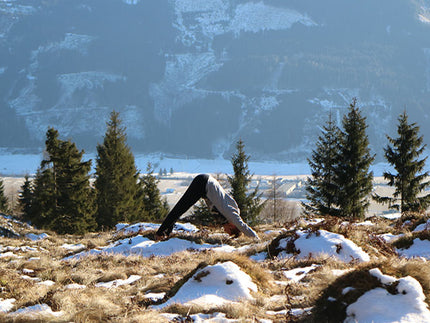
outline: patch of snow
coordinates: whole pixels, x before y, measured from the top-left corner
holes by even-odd
[[[66,243],[61,246],[61,247],[67,250],[75,251],[79,251],[86,248],[86,246],[80,243],[78,244],[68,244]]]
[[[37,234],[31,233],[29,233],[25,235],[27,238],[33,241],[36,241],[44,239],[49,237],[49,235],[45,233]]]
[[[27,280],[38,282],[42,281],[41,280],[41,279],[37,277],[33,277],[26,275],[21,275],[21,278]]]
[[[78,91],[83,89],[94,90],[98,88],[104,88],[104,83],[109,82],[114,83],[120,81],[124,81],[127,79],[124,77],[119,75],[96,71],[88,71],[84,72],[63,74],[60,74],[57,78],[61,86],[62,98],[60,103],[71,98],[74,92]]]
[[[322,218],[311,218],[313,219],[304,220],[304,222],[308,225],[315,225],[320,223],[324,221],[324,219]]]
[[[51,43],[45,46],[41,46],[36,50],[32,51],[32,56],[31,58],[33,62],[33,68],[38,66],[37,60],[39,55],[43,53],[53,52],[63,50],[75,50],[83,54],[87,54],[87,48],[90,43],[97,38],[92,36],[86,35],[82,35],[70,33],[66,33],[64,38],[62,41],[58,42]]]
[[[13,299],[4,299],[0,298],[0,313],[2,313],[9,312],[13,307],[16,300],[17,299],[11,298]]]
[[[194,323],[228,323],[239,322],[239,320],[233,319],[229,319],[227,318],[225,313],[221,313],[217,312],[218,313],[208,314],[196,314],[190,315],[190,316]]]
[[[196,226],[190,223],[175,223],[174,230],[177,231],[194,232],[198,232],[199,230]]]
[[[234,17],[231,22],[229,29],[237,36],[239,36],[241,32],[252,32],[256,33],[261,31],[276,30],[283,30],[291,28],[292,24],[300,23],[306,26],[316,26],[317,24],[307,16],[300,13],[295,10],[266,5],[263,1],[258,2],[249,2],[242,4],[240,4],[236,7]]]
[[[393,220],[401,218],[401,213],[397,212],[393,213],[384,213],[379,216],[387,219]]]
[[[168,256],[174,253],[189,250],[197,250],[212,249],[216,251],[230,252],[238,250],[234,247],[227,245],[198,244],[194,242],[178,238],[174,238],[157,242],[144,237],[140,235],[133,237],[119,240],[105,247],[83,252],[64,258],[64,260],[74,259],[93,254],[99,254],[103,253],[110,254],[114,254],[119,253],[127,256],[133,254],[145,257],[156,256]]]
[[[84,285],[73,283],[74,284],[69,284],[65,286],[65,289],[72,289],[70,290],[79,289],[84,289],[87,287]]]
[[[324,254],[327,255],[332,256],[344,262],[349,262],[353,260],[357,260],[361,262],[366,262],[370,260],[369,255],[349,239],[347,239],[342,235],[323,230],[318,230],[318,233],[309,234],[304,231],[296,231],[299,237],[298,239],[294,241],[295,248],[300,251],[298,255],[294,255],[298,259],[306,259],[310,257]],[[280,239],[279,246],[285,249],[290,238]],[[287,254],[284,250],[277,256],[281,258],[294,256],[291,254]]]
[[[414,232],[418,232],[428,230],[430,230],[430,219],[425,223],[423,223],[417,226],[413,231]]]
[[[0,254],[0,258],[5,258],[9,257],[18,258],[23,258],[19,256],[14,254],[13,252],[9,251],[8,252],[2,253]]]
[[[257,292],[257,286],[252,281],[251,277],[244,273],[239,266],[230,261],[221,263],[199,269],[178,291],[175,295],[165,303],[155,307],[162,308],[171,304],[178,303],[189,305],[194,304],[202,306],[209,305],[221,305],[233,301],[237,301],[247,299],[253,299],[251,291]]]
[[[19,315],[22,316],[29,316],[33,319],[47,316],[51,316],[58,317],[63,315],[63,312],[53,312],[49,305],[45,304],[38,304],[36,305],[27,307],[19,309],[14,312],[8,314],[11,316]]]
[[[117,233],[119,233],[127,235],[131,234],[135,234],[146,231],[157,230],[160,226],[160,224],[143,222],[138,223],[130,225],[126,223],[120,223],[116,225],[116,229]],[[184,223],[176,222],[172,232],[176,233],[181,231],[184,232],[197,232],[200,230],[196,226],[190,223]]]
[[[398,279],[382,274],[379,269],[373,269],[372,274],[381,279],[384,284],[388,284],[399,283],[396,287],[397,293],[393,295],[383,288],[376,288],[365,293],[354,303],[347,307],[347,317],[344,322],[346,323],[361,322],[376,322],[380,323],[397,322],[407,323],[424,322],[430,322],[430,312],[425,301],[425,296],[419,282],[410,276]]]
[[[135,5],[139,3],[141,1],[139,0],[123,0],[124,3],[131,5]]]
[[[379,235],[385,242],[390,243],[391,243],[404,236],[404,234],[395,235],[391,233],[387,233]]]
[[[357,226],[374,226],[375,224],[368,220],[365,220],[367,221],[356,223],[354,224]]]
[[[111,288],[115,288],[119,286],[128,285],[132,284],[137,281],[141,279],[141,276],[137,275],[131,275],[130,277],[124,280],[125,279],[119,279],[108,282],[102,282],[95,284],[96,287]]]
[[[271,315],[285,315],[283,316],[290,314],[288,315],[299,316],[305,314],[310,313],[312,309],[312,307],[307,307],[309,308],[293,308],[289,310],[273,311],[266,311],[266,314]]]
[[[13,15],[30,15],[36,12],[36,10],[34,7],[30,6],[22,5],[18,5],[14,4],[13,6],[0,7],[0,13],[8,14]]]
[[[342,295],[346,295],[347,294],[351,291],[355,290],[355,288],[353,287],[347,287],[342,290]]]
[[[308,314],[312,311],[312,307],[309,307],[305,308],[294,308],[290,310],[290,314],[294,316],[299,316],[304,314]]]
[[[260,109],[264,111],[269,111],[274,109],[279,106],[279,102],[278,99],[274,96],[264,96],[260,98]],[[258,109],[257,111],[259,111]]]
[[[205,97],[209,94],[207,91],[196,89],[197,83],[210,74],[217,71],[223,66],[223,62],[218,62],[213,52],[206,52],[202,53],[189,53],[173,55],[169,56],[167,60],[163,80],[159,83],[154,83],[150,85],[150,95],[154,101],[154,113],[157,120],[165,124],[169,124],[173,112],[180,108],[184,105],[196,99]]]
[[[392,277],[388,275],[383,274],[379,268],[374,268],[368,271],[373,276],[377,278],[382,284],[386,285],[393,284],[395,281],[396,283],[396,278]]]
[[[268,256],[267,252],[262,252],[255,254],[251,256],[250,255],[250,259],[251,259],[257,262],[262,262],[267,259],[267,255]]]
[[[317,268],[321,266],[320,265],[312,264],[311,266],[300,268],[296,268],[291,270],[285,271],[282,273],[286,276],[285,277],[295,282],[299,282],[301,280],[309,273],[313,271]]]
[[[36,284],[46,286],[49,286],[47,287],[55,285],[55,282],[51,280],[45,280],[47,281],[42,281]]]
[[[338,269],[334,269],[330,271],[332,272],[332,274],[337,277],[343,276],[345,274],[351,271],[351,269],[342,269],[344,270]]]
[[[160,293],[147,293],[143,296],[146,298],[150,299],[154,301],[160,300],[164,298],[166,294],[167,293],[164,292]]]
[[[430,259],[430,241],[428,240],[422,240],[418,238],[414,239],[413,243],[409,248],[405,249],[396,249],[400,256],[407,258],[419,258],[421,257],[426,259]]]

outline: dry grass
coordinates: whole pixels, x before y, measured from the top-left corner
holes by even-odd
[[[220,253],[212,250],[180,252],[167,257],[143,257],[135,255],[127,256],[115,254],[92,255],[66,261],[62,259],[75,252],[62,248],[63,244],[83,244],[86,250],[103,246],[123,237],[115,236],[110,232],[94,233],[83,236],[59,235],[48,231],[50,237],[39,241],[1,238],[1,245],[10,247],[19,258],[0,258],[0,281],[1,299],[16,298],[14,309],[46,303],[55,311],[63,311],[61,318],[13,316],[0,315],[1,322],[168,322],[157,312],[148,306],[154,303],[145,297],[146,292],[165,292],[167,298],[172,296],[197,269],[220,262],[232,261],[251,277],[258,287],[254,300],[234,303],[222,306],[205,308],[175,304],[163,309],[163,312],[177,313],[185,319],[190,314],[224,312],[228,318],[251,322],[256,319],[270,319],[276,322],[306,322],[324,320],[330,311],[337,311],[340,321],[347,305],[327,303],[328,296],[340,299],[342,288],[354,286],[359,292],[348,294],[345,303],[349,304],[367,290],[378,285],[368,274],[368,269],[377,267],[387,274],[399,277],[410,275],[416,278],[422,285],[426,296],[430,299],[430,265],[419,261],[399,259],[393,252],[393,248],[378,237],[380,233],[406,233],[409,238],[426,234],[408,233],[409,229],[401,225],[394,226],[392,221],[373,219],[374,226],[359,226],[330,218],[317,225],[307,227],[301,226],[310,233],[322,229],[342,234],[353,241],[378,260],[365,264],[350,263],[346,264],[330,257],[321,256],[304,260],[286,259],[276,259],[279,240],[288,237],[294,240],[294,229],[279,234],[279,228],[263,225],[257,228],[260,232],[273,229],[271,235],[260,234],[263,241],[244,252]],[[245,237],[233,239],[203,231],[199,233],[182,233],[174,236],[199,243],[228,244],[237,247],[248,246],[252,241]],[[314,265],[320,265],[299,282],[290,281],[284,276],[284,271]],[[314,306],[312,316],[293,317],[289,315],[269,315],[266,311],[277,311]],[[142,278],[133,284],[110,288],[95,287],[97,283],[127,278],[131,275],[138,275]],[[40,285],[35,281],[27,280],[20,277],[28,270],[33,270],[29,275],[45,280],[52,280],[55,284],[49,287]],[[265,251],[273,257],[261,262],[249,260],[250,255]],[[72,283],[84,285],[85,289],[68,290],[65,286]],[[338,277],[332,270],[349,270],[344,276]],[[154,232],[141,232],[145,236],[151,238]],[[29,230],[23,227],[20,232],[25,233]],[[288,224],[289,228],[300,223]],[[30,250],[25,246],[31,246],[35,250]],[[38,234],[43,232],[31,230]]]

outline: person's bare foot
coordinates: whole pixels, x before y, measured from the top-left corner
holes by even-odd
[[[166,239],[167,237],[165,235],[161,235],[155,234],[155,241],[162,241]]]

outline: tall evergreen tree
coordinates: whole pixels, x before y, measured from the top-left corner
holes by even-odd
[[[153,221],[157,221],[165,218],[169,210],[166,206],[168,204],[162,201],[160,191],[158,187],[159,180],[153,175],[154,170],[150,162],[147,166],[146,174],[141,177],[140,181],[142,186],[143,194],[143,201],[145,213],[142,219]]]
[[[339,152],[340,148],[339,143],[339,139],[341,135],[340,129],[336,126],[332,119],[331,112],[327,124],[322,128],[322,133],[318,138],[315,151],[313,150],[312,155],[308,162],[311,172],[311,177],[308,178],[305,188],[306,192],[307,203],[302,203],[306,214],[330,215],[334,216],[339,215],[339,210],[337,204],[337,198],[339,191],[336,176],[336,168],[339,162],[340,157]]]
[[[8,200],[5,194],[4,184],[3,179],[0,178],[0,212],[2,212],[6,213],[9,211],[8,208]]]
[[[419,196],[425,189],[430,186],[430,182],[424,180],[429,176],[429,173],[423,171],[427,157],[420,159],[420,155],[424,152],[426,145],[423,145],[423,137],[419,135],[419,127],[414,123],[408,123],[408,117],[405,110],[398,118],[399,123],[397,130],[398,137],[394,138],[387,136],[389,143],[384,150],[386,160],[394,167],[395,173],[384,172],[383,176],[388,181],[388,185],[395,187],[395,191],[392,197],[381,197],[375,194],[374,199],[381,203],[387,203],[390,208],[399,210],[403,213],[408,212],[424,212],[430,204],[430,194]]]
[[[95,186],[97,194],[97,212],[96,217],[99,228],[111,228],[120,222],[131,222],[141,217],[144,212],[141,187],[139,183],[139,174],[135,164],[135,160],[130,148],[126,142],[126,128],[121,125],[121,121],[118,112],[113,111],[107,124],[107,129],[102,144],[97,145],[96,170],[96,175]]]
[[[57,130],[51,128],[47,130],[46,149],[47,157],[43,160],[36,176],[31,211],[35,224],[55,231],[62,234],[67,233],[82,234],[95,228],[93,193],[89,181],[90,177],[89,173],[91,166],[91,160],[87,161],[82,161],[84,151],[79,151],[71,140],[65,141],[59,139],[59,135]]]
[[[250,158],[245,152],[244,148],[245,146],[241,138],[236,145],[237,152],[233,155],[231,160],[234,174],[228,178],[231,188],[231,194],[238,204],[242,218],[250,224],[254,224],[257,222],[257,218],[264,205],[261,201],[261,193],[258,192],[259,188],[258,186],[250,193],[247,191],[252,179],[252,175],[248,168],[248,162]]]
[[[366,132],[367,125],[366,118],[361,115],[360,111],[356,105],[356,99],[354,99],[350,105],[348,114],[343,117],[343,130],[340,142],[340,158],[336,172],[337,181],[339,186],[338,203],[341,216],[350,217],[357,219],[363,218],[369,205],[369,195],[373,186],[373,172],[369,171],[370,166],[374,159],[374,156],[370,154],[369,142]]]
[[[33,202],[33,185],[28,175],[25,175],[24,179],[24,183],[22,184],[21,189],[19,196],[19,206],[22,213],[22,215],[23,219],[27,221],[31,221],[31,210]]]
[[[45,164],[42,163],[38,169],[34,181],[32,199],[32,203],[30,208],[26,217],[34,226],[43,228],[48,226],[54,218],[56,209],[56,197],[54,189],[55,186],[53,173],[52,169]]]

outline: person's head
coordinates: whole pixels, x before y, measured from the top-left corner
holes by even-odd
[[[236,226],[228,222],[223,225],[224,231],[225,232],[229,234],[231,236],[237,237],[240,236],[241,232]]]

